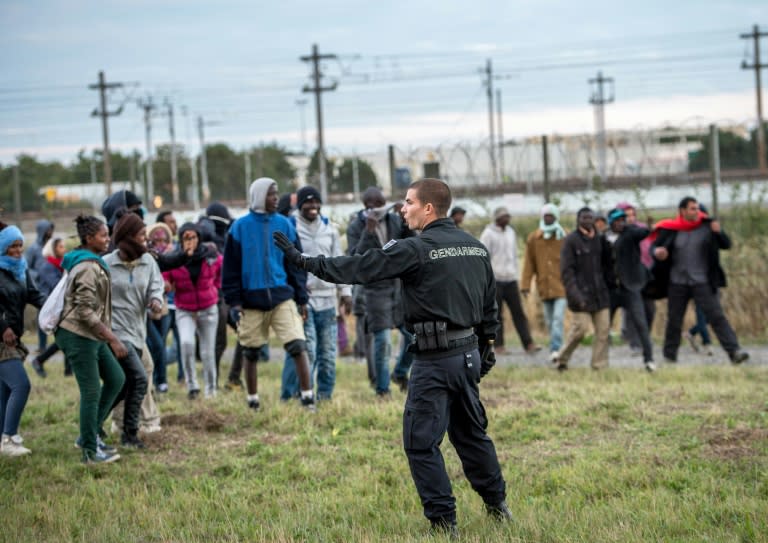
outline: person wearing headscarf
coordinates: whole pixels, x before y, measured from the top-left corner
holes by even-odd
[[[178,230],[182,249],[188,257],[187,264],[162,274],[175,294],[176,319],[181,345],[181,356],[184,368],[189,399],[196,399],[200,392],[195,365],[195,355],[196,337],[199,337],[200,357],[203,363],[204,393],[207,398],[216,396],[216,385],[215,342],[219,315],[217,306],[222,277],[222,256],[217,253],[210,253],[208,249],[201,241],[202,237],[200,227],[193,223],[186,223]]]
[[[142,360],[146,352],[146,314],[158,315],[162,309],[164,284],[160,271],[153,257],[147,253],[146,240],[146,228],[140,217],[132,213],[125,213],[116,221],[113,234],[116,250],[105,256],[104,260],[110,268],[112,283],[112,330],[128,349],[128,356],[119,360],[127,379],[114,405],[123,401],[122,409],[115,409],[113,415],[118,427],[122,427],[121,444],[126,447],[145,448],[138,436],[141,406],[148,391],[149,374],[151,374],[151,357],[146,357],[150,362],[150,368],[146,368]]]
[[[534,277],[536,282],[536,289],[543,306],[543,312],[550,339],[549,344],[550,354],[557,353],[562,345],[566,303],[565,292],[560,273],[560,256],[566,232],[559,222],[560,211],[556,205],[548,203],[541,208],[539,227],[527,237],[521,282],[521,291],[524,297],[528,297]]]
[[[30,382],[22,363],[29,351],[21,340],[24,330],[24,310],[27,304],[40,308],[45,302],[44,296],[37,290],[22,252],[24,237],[18,227],[0,223],[0,309],[0,332],[2,339],[0,346],[0,426],[2,426],[2,437],[0,443],[0,454],[7,456],[17,456],[29,454],[30,450],[23,446],[23,440],[18,431],[21,419],[31,388]]]
[[[307,277],[306,272],[286,262],[283,253],[269,242],[274,232],[282,232],[300,249],[301,245],[295,229],[289,219],[277,212],[278,199],[277,182],[273,179],[264,177],[254,180],[249,189],[249,213],[232,223],[224,254],[223,293],[237,326],[238,336],[246,363],[247,404],[252,409],[259,410],[257,362],[262,345],[268,341],[270,327],[294,360],[299,381],[301,405],[313,412],[316,408],[314,394],[311,386],[309,360],[303,322],[306,317],[309,298],[306,287]]]
[[[152,318],[147,315],[147,344],[154,364],[153,381],[156,390],[161,393],[168,392],[167,372],[166,339],[171,328],[172,320],[166,289],[164,287],[163,300],[163,309],[159,318]],[[153,249],[157,254],[163,254],[174,249],[172,231],[169,225],[163,222],[157,222],[147,227],[147,245]]]

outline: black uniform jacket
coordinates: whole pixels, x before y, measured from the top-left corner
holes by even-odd
[[[495,297],[496,286],[487,249],[478,240],[456,227],[450,218],[436,220],[426,226],[420,236],[391,241],[381,249],[371,249],[360,255],[326,258],[321,256],[307,260],[307,270],[319,277],[330,282],[363,284],[390,278],[401,278],[403,284],[406,324],[411,331],[413,323],[428,321],[446,321],[450,330],[477,327],[477,334],[491,336],[495,334],[498,324]]]

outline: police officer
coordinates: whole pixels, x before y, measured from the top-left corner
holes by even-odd
[[[487,250],[479,241],[456,227],[446,215],[452,201],[449,186],[439,179],[422,179],[409,185],[402,213],[410,229],[421,231],[421,236],[390,241],[380,249],[372,249],[361,255],[334,257],[305,257],[280,233],[274,233],[275,244],[286,252],[286,259],[327,281],[338,283],[365,283],[398,277],[403,281],[406,324],[416,334],[415,353],[403,419],[403,440],[412,475],[427,518],[431,521],[433,530],[457,537],[455,500],[439,446],[446,431],[460,458],[467,479],[484,500],[487,514],[502,521],[512,520],[512,516],[506,504],[505,484],[492,439],[486,434],[487,420],[479,396],[478,383],[495,363],[492,346],[498,324],[494,278]]]

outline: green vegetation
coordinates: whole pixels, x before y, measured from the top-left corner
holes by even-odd
[[[289,152],[276,143],[262,144],[243,151],[237,151],[223,143],[206,144],[206,155],[212,200],[245,200],[245,153],[250,157],[252,177],[269,176],[276,180],[281,191],[295,191],[296,170],[288,160]],[[23,155],[17,156],[22,207],[23,211],[42,211],[47,213],[66,206],[61,203],[50,204],[37,191],[44,186],[91,183],[91,158],[94,163],[97,181],[103,182],[103,159],[101,153],[96,153],[94,157],[86,156],[85,151],[80,151],[70,166],[57,161],[41,162],[35,156]],[[165,202],[170,202],[172,197],[171,176],[171,145],[164,144],[156,146],[153,167],[156,195],[161,196]],[[135,168],[137,181],[144,176],[138,172],[146,171],[146,163],[137,152],[135,156],[115,151],[111,153],[112,176],[114,181],[131,181],[133,160]],[[191,203],[192,176],[191,168],[200,158],[196,156],[190,158],[183,145],[176,145],[179,187],[182,202]],[[13,210],[13,165],[0,165],[0,207],[9,211]],[[78,202],[72,207],[81,207]]]
[[[51,363],[48,380],[33,378],[33,391],[22,422],[22,433],[33,454],[22,458],[0,458],[2,542],[83,541],[126,542],[295,541],[429,541],[426,523],[408,470],[400,435],[402,395],[396,391],[391,402],[377,402],[367,385],[364,365],[339,363],[336,397],[313,415],[278,401],[280,365],[272,362],[261,366],[262,413],[248,412],[242,394],[222,393],[215,400],[190,403],[181,387],[174,384],[161,403],[163,432],[147,435],[147,451],[123,451],[120,463],[92,468],[83,467],[72,444],[77,434],[77,388],[74,381],[61,376],[61,363]],[[574,370],[562,375],[548,369],[498,368],[480,385],[508,486],[509,503],[518,520],[510,526],[499,526],[485,519],[481,501],[463,477],[460,464],[447,440],[443,447],[456,494],[462,541],[588,542],[703,541],[768,542],[768,404],[765,397],[768,368],[724,366],[667,368],[651,376],[639,370]]]

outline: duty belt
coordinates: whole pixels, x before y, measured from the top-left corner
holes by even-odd
[[[417,347],[419,352],[434,351],[442,351],[454,348],[470,343],[475,340],[474,330],[470,328],[448,330],[447,321],[426,321],[413,324],[415,334]]]

